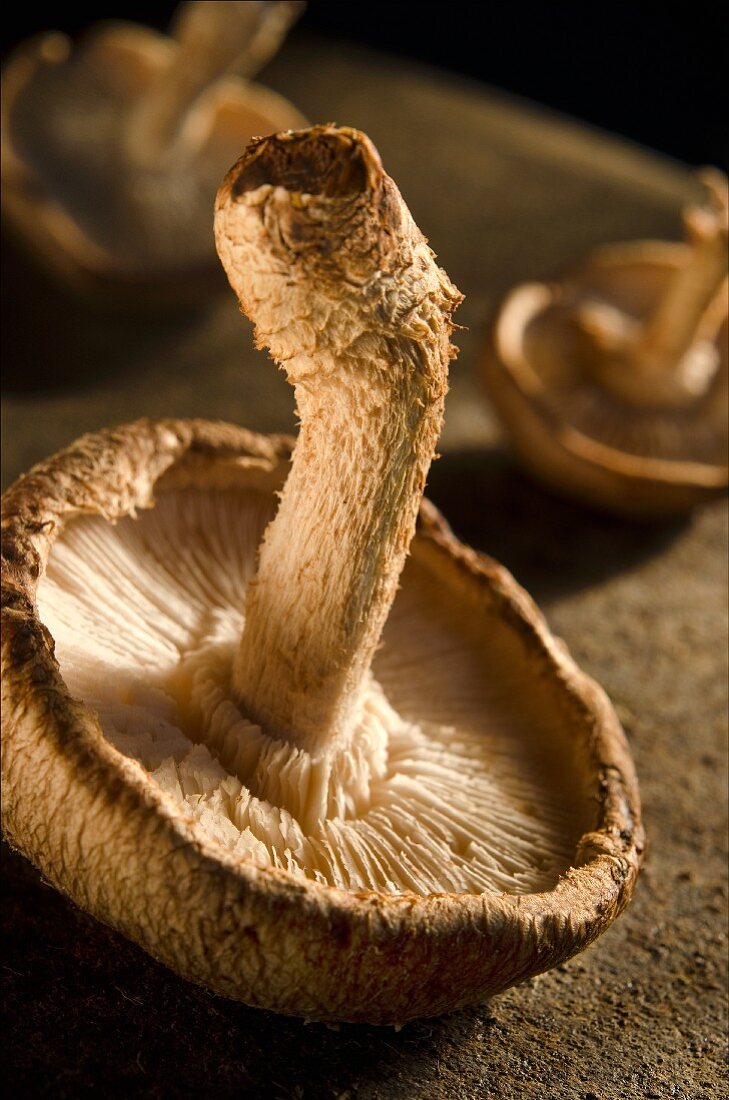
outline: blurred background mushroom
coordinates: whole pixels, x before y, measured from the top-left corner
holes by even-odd
[[[680,513],[727,491],[729,431],[727,321],[727,180],[719,172],[706,170],[698,177],[705,190],[702,203],[692,203],[685,211],[686,244],[647,241],[601,247],[560,284],[526,284],[511,292],[498,313],[483,367],[489,395],[512,438],[517,455],[533,474],[553,487],[622,514],[650,518]]]
[[[277,50],[291,23],[303,12],[303,2],[228,2],[191,0],[176,9],[168,36],[136,23],[106,22],[94,26],[76,45],[62,32],[43,33],[21,44],[7,62],[2,78],[3,211],[11,227],[45,263],[66,279],[93,290],[110,283],[117,294],[128,284],[145,295],[165,288],[171,279],[177,296],[187,278],[196,288],[216,262],[210,234],[210,212],[220,177],[253,135],[303,125],[303,116],[285,98],[251,79]]]

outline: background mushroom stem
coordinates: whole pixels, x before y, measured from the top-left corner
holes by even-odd
[[[161,154],[184,151],[189,155],[196,149],[196,137],[205,135],[205,126],[191,128],[187,125],[192,109],[205,91],[224,74],[233,72],[250,79],[276,51],[290,25],[302,13],[305,4],[296,2],[229,2],[225,0],[193,0],[180,5],[171,31],[178,48],[171,65],[162,72],[130,113],[122,135],[127,150],[138,163],[157,162]]]
[[[234,689],[245,711],[269,732],[319,757],[356,736],[359,697],[398,585],[440,428],[450,356],[450,314],[461,298],[435,260],[368,139],[356,131],[328,126],[254,141],[220,188],[216,216],[216,237],[222,262],[245,311],[255,323],[257,340],[284,366],[294,387],[302,427],[276,519],[268,528],[261,550],[258,573],[247,594],[245,627],[234,671]]]
[[[718,313],[717,327],[726,311],[727,239],[727,180],[720,172],[706,169],[700,177],[706,189],[707,201],[704,206],[688,208],[685,215],[686,232],[691,251],[688,263],[677,270],[662,298],[642,330],[640,337],[633,348],[632,359],[644,374],[660,374],[676,366],[696,340],[704,336],[711,339],[716,333],[703,331],[712,327],[712,318]]]

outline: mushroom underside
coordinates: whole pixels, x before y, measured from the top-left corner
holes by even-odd
[[[361,705],[358,758],[317,758],[269,737],[240,711],[229,688],[233,655],[245,621],[245,589],[255,570],[258,545],[276,506],[275,493],[250,486],[242,473],[238,484],[222,489],[174,488],[158,493],[156,505],[111,525],[99,514],[72,518],[55,541],[37,595],[39,616],[55,640],[55,654],[68,689],[97,715],[103,734],[124,756],[138,762],[151,786],[180,805],[192,834],[218,845],[236,859],[344,890],[390,893],[537,893],[551,890],[577,859],[579,839],[596,827],[599,798],[587,727],[579,731],[554,701],[554,683],[542,680],[518,630],[496,603],[477,599],[466,569],[449,580],[436,571],[417,536]]]
[[[663,256],[655,262],[633,260],[587,269],[576,281],[535,303],[534,313],[518,299],[518,290],[499,320],[499,345],[518,384],[538,393],[536,405],[550,421],[578,432],[583,437],[627,456],[669,462],[725,466],[727,461],[726,413],[721,382],[726,370],[726,327],[694,345],[685,368],[696,377],[696,397],[680,408],[643,405],[635,406],[595,380],[589,363],[594,352],[588,336],[575,325],[575,318],[583,309],[608,309],[629,324],[641,324],[663,292],[676,267]]]

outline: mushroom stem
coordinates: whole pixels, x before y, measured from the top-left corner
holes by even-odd
[[[161,154],[184,149],[188,156],[195,150],[197,136],[205,129],[199,127],[191,134],[185,124],[199,98],[213,82],[226,73],[234,70],[248,79],[275,53],[289,26],[299,16],[303,4],[292,2],[229,3],[225,0],[194,0],[180,6],[173,28],[173,36],[178,49],[170,66],[163,71],[135,106],[127,120],[124,136],[128,151],[140,163],[157,162]]]
[[[258,573],[247,592],[245,625],[232,680],[242,706],[267,732],[319,757],[356,736],[359,696],[397,588],[441,424],[450,348],[451,314],[461,298],[435,260],[368,138],[354,130],[326,126],[254,141],[220,187],[216,212],[216,236],[220,257],[243,308],[255,323],[258,346],[267,346],[294,386],[301,428],[279,509],[263,540]]]
[[[661,375],[679,363],[701,332],[706,315],[716,312],[715,306],[717,295],[723,295],[727,269],[727,207],[726,180],[721,173],[706,169],[701,176],[708,200],[705,206],[688,208],[684,218],[691,253],[687,264],[677,270],[665,293],[642,330],[641,336],[633,347],[631,358],[645,375]]]

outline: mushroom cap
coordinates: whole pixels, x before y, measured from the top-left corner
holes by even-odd
[[[501,566],[459,543],[433,506],[424,500],[411,554],[374,671],[400,710],[416,712],[423,696],[447,702],[470,693],[496,748],[493,769],[498,774],[500,754],[519,760],[535,801],[573,803],[569,853],[548,870],[494,880],[502,886],[476,892],[426,892],[404,889],[347,889],[235,854],[203,827],[189,804],[172,798],[139,762],[110,742],[98,712],[68,686],[76,674],[65,654],[54,655],[54,639],[37,610],[65,537],[78,525],[90,525],[85,575],[68,580],[83,608],[94,610],[100,575],[129,556],[128,535],[164,518],[166,504],[188,517],[174,537],[184,551],[196,536],[212,545],[210,517],[194,519],[196,495],[227,494],[234,508],[247,509],[253,494],[272,514],[292,446],[284,437],[264,437],[219,422],[145,421],[84,437],[16,482],[3,497],[2,620],[3,825],[11,843],[81,907],[128,936],[183,976],[255,1006],[312,1019],[399,1023],[473,1004],[573,956],[607,928],[631,897],[644,852],[639,797],[633,766],[618,719],[601,689],[577,668],[527,595]],[[161,607],[159,530],[145,535],[155,567],[148,576],[139,565],[140,591]],[[215,560],[197,570],[201,590],[215,585]],[[169,567],[183,573],[198,552],[192,547]],[[400,691],[400,664],[422,673]],[[154,624],[134,619],[128,644]],[[100,533],[112,549],[93,560]],[[125,628],[110,622],[107,645]],[[524,804],[537,826],[541,810]],[[89,624],[71,624],[80,637]],[[498,814],[485,826],[499,830]]]
[[[684,514],[699,504],[726,493],[729,480],[726,392],[727,320],[712,334],[718,368],[708,390],[682,408],[634,406],[603,386],[589,368],[590,350],[572,320],[581,307],[596,303],[615,310],[615,316],[639,322],[645,319],[663,294],[672,275],[688,260],[688,245],[647,241],[600,248],[583,266],[561,284],[523,284],[509,293],[500,307],[489,334],[481,368],[490,399],[507,430],[519,459],[535,477],[561,492],[566,492],[591,504],[637,519]]]
[[[149,297],[179,303],[180,293],[214,283],[219,269],[210,234],[210,209],[222,174],[253,135],[307,125],[301,113],[279,94],[259,84],[230,76],[218,79],[193,107],[186,125],[202,132],[194,163],[135,168],[116,149],[123,118],[172,62],[179,46],[170,36],[130,23],[110,23],[91,30],[75,47],[65,35],[55,32],[37,36],[20,45],[2,72],[2,211],[8,227],[52,273],[82,292],[105,296]]]

